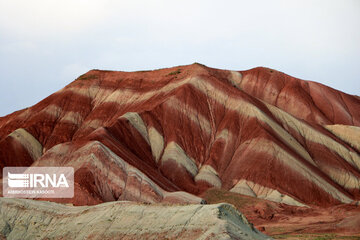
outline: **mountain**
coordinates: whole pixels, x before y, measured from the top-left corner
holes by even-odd
[[[75,170],[75,196],[71,199],[53,199],[53,201],[78,205],[93,205],[105,202],[124,200],[152,203],[174,203],[189,204],[201,202],[209,189],[216,188],[232,193],[244,195],[289,206],[304,208],[334,207],[349,204],[356,205],[360,199],[360,98],[336,90],[318,83],[298,79],[272,69],[260,67],[244,71],[230,71],[211,68],[197,63],[190,65],[151,71],[130,72],[91,70],[60,90],[33,106],[0,118],[0,168],[7,166],[72,166]]]

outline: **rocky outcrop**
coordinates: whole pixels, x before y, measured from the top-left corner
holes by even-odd
[[[35,162],[32,166],[40,167],[53,166],[59,166],[73,167],[75,175],[75,197],[71,199],[60,199],[56,201],[69,202],[78,205],[90,205],[108,201],[127,200],[148,203],[164,202],[171,203],[200,203],[202,199],[189,193],[181,191],[172,191],[170,192],[165,190],[153,181],[144,173],[129,164],[123,159],[117,155],[99,141],[91,141],[75,146],[71,143],[59,144],[46,152],[40,160]],[[170,185],[172,183],[166,182]]]
[[[256,240],[271,239],[258,231],[247,221],[245,217],[232,206],[227,204],[174,206],[160,205],[145,205],[132,202],[117,202],[105,203],[94,206],[77,207],[48,202],[0,198],[0,237],[8,239],[105,239],[229,239]]]

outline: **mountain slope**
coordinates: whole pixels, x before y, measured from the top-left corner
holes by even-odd
[[[199,195],[209,188],[216,187],[239,193],[297,206],[312,205],[327,206],[360,200],[360,158],[357,138],[344,136],[337,126],[360,127],[360,99],[317,83],[304,81],[270,69],[258,68],[240,72],[214,69],[197,64],[172,68],[142,72],[89,71],[67,86],[32,107],[13,113],[0,119],[0,166],[75,166],[76,196],[69,201],[78,205],[92,204],[120,199],[156,202],[164,201],[164,193],[178,192],[172,201],[201,202],[195,195]],[[139,172],[151,194],[145,198],[141,197],[142,182],[134,181],[133,187],[129,188],[120,183],[125,181],[124,173],[129,173],[120,164],[128,164]],[[92,166],[93,161],[98,161],[107,169],[113,169],[111,184],[97,184],[105,181],[103,172]],[[77,166],[72,159],[97,153],[97,160],[86,158]],[[86,181],[90,175],[92,180],[91,184]]]

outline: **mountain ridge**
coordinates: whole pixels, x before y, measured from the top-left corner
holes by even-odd
[[[244,71],[232,71],[209,68],[199,63],[150,71],[131,72],[90,70],[62,89],[31,107],[0,118],[0,153],[2,166],[44,164],[50,161],[45,153],[55,146],[71,142],[75,146],[71,148],[76,152],[77,147],[92,141],[98,141],[112,152],[147,175],[157,184],[170,191],[179,190],[198,195],[210,187],[223,187],[228,190],[284,201],[303,204],[328,205],[359,201],[359,151],[346,136],[337,137],[334,129],[336,125],[360,127],[360,99],[317,83],[301,80],[268,68],[259,67]],[[87,186],[85,192],[97,192],[97,199],[104,199],[98,186]],[[35,157],[29,147],[41,144],[41,156]],[[271,172],[274,167],[285,171],[284,177]],[[302,181],[304,188],[292,188]],[[36,139],[24,143],[28,135]],[[263,169],[258,167],[262,165],[269,167]]]

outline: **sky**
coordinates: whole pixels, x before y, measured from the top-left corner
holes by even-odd
[[[360,95],[360,0],[254,0],[250,1],[232,0],[215,1],[211,0],[130,0],[0,0],[0,116],[31,106],[70,83],[80,75],[92,69],[131,71],[156,69],[199,62],[210,67],[233,70],[244,70],[259,66],[269,67],[299,78],[319,82],[350,94]]]

